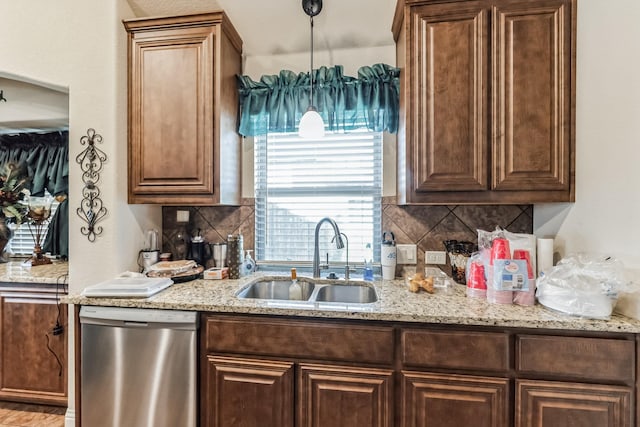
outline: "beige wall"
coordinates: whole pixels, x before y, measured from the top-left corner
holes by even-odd
[[[23,76],[38,81],[69,88],[70,162],[70,267],[70,291],[78,291],[89,284],[109,278],[122,271],[136,269],[135,258],[142,242],[142,231],[149,226],[160,227],[161,216],[160,207],[130,206],[126,204],[126,35],[120,19],[132,15],[125,1],[73,0],[16,2],[11,0],[0,0],[0,14],[2,21],[0,28],[0,72]],[[83,149],[79,141],[90,126],[103,136],[104,142],[100,148],[109,156],[98,185],[109,214],[100,224],[104,231],[92,244],[79,231],[84,224],[74,211],[80,205],[82,186],[80,167],[73,159]]]
[[[628,268],[640,268],[640,138],[640,36],[640,3],[636,0],[622,0],[608,1],[578,0],[577,86],[576,173],[577,188],[575,204],[534,206],[534,229],[538,235],[556,236],[556,250],[563,254],[579,251],[605,253],[620,258]]]

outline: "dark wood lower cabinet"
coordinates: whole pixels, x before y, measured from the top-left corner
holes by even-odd
[[[590,385],[579,383],[574,383],[543,381],[521,380],[516,382],[517,391],[516,406],[516,427],[631,427],[632,411],[632,388],[619,386]]]
[[[209,398],[205,404],[203,425],[214,427],[248,427],[252,426],[271,427],[293,427],[294,423],[294,370],[293,363],[228,357],[208,357],[206,369],[206,387]]]
[[[499,378],[443,374],[436,374],[402,371],[402,427],[426,427],[430,426],[447,427],[473,426],[478,427],[504,427],[509,426],[509,380],[505,378]]]
[[[201,346],[202,350],[202,427],[393,427],[634,427],[638,395],[636,388],[639,344],[635,334],[478,327],[470,326],[414,324],[396,322],[356,321],[211,314],[202,316]]]
[[[341,366],[315,365],[301,364],[300,369],[298,386],[299,400],[299,427],[349,427],[356,426],[389,427],[393,426],[393,374],[391,370],[368,368],[353,368]]]
[[[54,335],[53,330],[58,318],[63,325],[67,320],[67,305],[57,305],[57,299],[54,294],[9,293],[4,291],[0,301],[0,400],[7,400],[67,406],[67,331]]]

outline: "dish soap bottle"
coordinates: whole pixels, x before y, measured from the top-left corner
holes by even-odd
[[[373,272],[373,256],[371,244],[367,242],[365,252],[364,268],[363,275],[363,279],[366,281],[374,281]]]
[[[297,273],[296,268],[291,268],[291,283],[289,287],[289,300],[302,300],[302,290],[301,286],[297,281]]]

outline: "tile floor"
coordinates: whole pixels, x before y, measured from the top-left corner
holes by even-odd
[[[64,427],[64,415],[67,408],[39,405],[32,405],[8,402],[0,402],[0,427]]]

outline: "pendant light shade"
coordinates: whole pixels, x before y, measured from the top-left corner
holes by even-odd
[[[310,106],[309,108],[302,117],[299,124],[299,136],[303,138],[312,139],[316,139],[324,137],[325,133],[324,124],[323,120],[321,116],[313,106]]]
[[[299,136],[303,138],[316,139],[324,137],[325,132],[323,119],[314,106],[313,91],[314,84],[313,79],[313,17],[319,14],[322,9],[322,0],[302,0],[302,7],[304,11],[310,18],[310,71],[309,75],[310,79],[310,104],[308,109],[302,117],[299,124]]]

